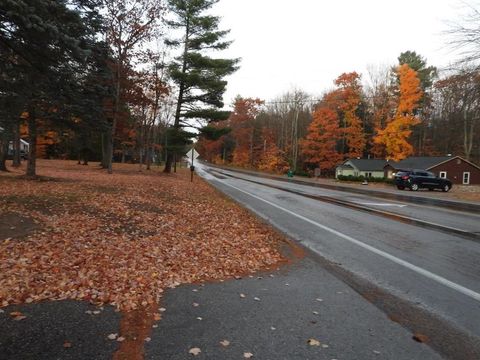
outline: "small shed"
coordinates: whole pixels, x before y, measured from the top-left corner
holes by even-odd
[[[382,159],[348,159],[342,164],[336,167],[336,179],[339,175],[346,176],[363,176],[366,178],[384,178],[384,167],[387,162]]]
[[[386,177],[391,177],[393,173],[401,170],[418,169],[430,171],[440,177],[449,179],[455,184],[467,185],[474,184],[480,184],[480,167],[477,165],[459,156],[440,156],[438,157],[410,157],[398,162],[389,161],[384,167],[384,172]]]

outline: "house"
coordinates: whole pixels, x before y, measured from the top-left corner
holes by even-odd
[[[28,154],[30,144],[26,141],[22,139],[20,139],[20,154],[23,156],[27,154]],[[13,142],[10,142],[9,145],[9,149],[8,153],[10,156],[13,155],[14,149]]]
[[[472,162],[466,160],[459,156],[440,156],[438,157],[410,157],[398,162],[390,161],[384,165],[384,176],[388,178],[392,178],[394,173],[401,170],[418,169],[430,171],[440,177],[450,179],[455,184],[461,184],[465,185],[474,184],[480,184],[480,167]]]
[[[364,176],[365,178],[369,178],[373,177],[378,178],[384,178],[384,167],[387,161],[382,159],[348,159],[342,164],[336,167],[335,175],[336,179],[339,176]]]

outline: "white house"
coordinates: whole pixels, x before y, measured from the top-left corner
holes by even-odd
[[[384,178],[384,167],[387,163],[387,160],[377,159],[348,159],[342,164],[336,167],[336,179],[339,175],[346,176],[363,176],[366,178]]]

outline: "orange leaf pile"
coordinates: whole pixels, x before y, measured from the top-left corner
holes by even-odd
[[[36,301],[72,299],[89,301],[95,304],[109,303],[127,311],[158,302],[164,289],[185,283],[229,277],[244,273],[251,273],[279,262],[282,258],[277,248],[279,236],[247,212],[225,198],[198,177],[192,185],[187,169],[176,174],[164,175],[158,169],[147,173],[138,173],[138,165],[118,165],[115,175],[108,175],[94,166],[80,167],[73,162],[61,161],[40,161],[38,168],[41,175],[54,179],[50,181],[32,181],[18,178],[11,174],[0,176],[0,215],[8,212],[30,217],[41,227],[27,237],[3,241],[0,232],[0,306]]]

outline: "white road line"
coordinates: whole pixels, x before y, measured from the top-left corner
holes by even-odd
[[[452,289],[465,295],[475,300],[480,301],[480,294],[474,291],[456,283],[442,277],[422,268],[394,256],[386,252],[364,243],[347,235],[305,217],[262,198],[225,182],[221,182],[225,185],[235,189],[280,210],[331,233],[352,243],[392,261],[393,262],[411,270],[426,277]]]
[[[361,202],[355,202],[358,204],[363,205],[378,206],[395,207],[400,207],[402,208],[408,206],[404,204],[385,203],[379,203]]]

